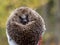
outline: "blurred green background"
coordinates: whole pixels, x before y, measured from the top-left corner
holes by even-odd
[[[31,8],[35,10],[44,18],[46,25],[46,31],[44,35],[43,36],[43,40],[42,45],[60,45],[60,2],[59,4],[60,1],[58,0],[0,0],[0,45],[8,45],[6,34],[6,23],[7,19],[11,12],[12,11],[17,8],[22,6],[26,6]]]

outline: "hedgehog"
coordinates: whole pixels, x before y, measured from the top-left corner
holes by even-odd
[[[6,33],[8,40],[9,45],[38,45],[40,38],[45,31],[46,30],[44,21],[42,17],[34,10],[28,7],[20,7],[16,9],[10,14],[10,16],[8,18],[6,26]]]

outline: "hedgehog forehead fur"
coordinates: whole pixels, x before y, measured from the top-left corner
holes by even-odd
[[[11,37],[14,41],[20,45],[27,45],[25,44],[29,45],[36,45],[38,42],[40,36],[45,29],[45,25],[44,21],[40,15],[38,13],[31,9],[27,7],[22,7],[15,9],[9,17],[8,21],[7,22],[7,30],[10,37],[11,35]],[[18,17],[21,17],[26,18],[24,17],[28,16],[27,20],[29,20],[28,23],[27,22],[24,26],[21,22],[21,19]],[[30,43],[31,43],[32,44],[30,44]]]
[[[37,18],[36,14],[32,11],[32,9],[26,7],[24,8],[24,7],[21,7],[21,8],[15,10],[15,11],[13,11],[14,13],[13,14],[14,16],[11,17],[13,18],[14,21],[14,19],[18,21],[18,18],[19,16],[21,17],[21,16],[23,16],[23,15],[28,16],[29,21],[33,21],[33,20],[36,20]],[[14,18],[13,17],[14,17]],[[15,18],[16,18],[16,19]]]

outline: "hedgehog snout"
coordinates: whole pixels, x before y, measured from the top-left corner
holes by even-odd
[[[27,15],[21,15],[23,16],[19,16],[20,22],[24,25],[28,23],[29,21],[29,20]]]

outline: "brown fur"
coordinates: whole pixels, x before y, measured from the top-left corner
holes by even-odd
[[[44,23],[42,18],[40,17],[38,13],[35,12],[31,9],[26,7],[23,7],[19,8],[14,11],[13,12],[9,18],[7,22],[7,29],[8,33],[13,40],[19,45],[37,45],[38,41],[40,36],[44,30],[43,27]],[[22,14],[27,14],[29,19],[29,22],[25,25],[21,24],[20,21],[19,16],[24,15]]]

